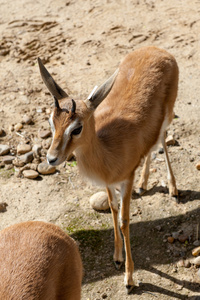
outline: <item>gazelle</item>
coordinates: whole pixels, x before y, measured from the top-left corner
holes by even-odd
[[[115,192],[115,186],[120,184],[121,190],[120,226],[124,239],[126,259],[125,270],[125,283],[128,293],[132,290],[134,283],[132,277],[134,266],[132,259],[129,235],[129,213],[132,188],[135,171],[143,157],[146,157],[139,186],[141,192],[146,191],[149,172],[150,154],[154,146],[161,140],[164,149],[168,173],[169,191],[172,196],[178,195],[174,176],[169,161],[165,140],[166,128],[173,119],[173,109],[178,87],[178,69],[177,64],[173,56],[163,50],[153,47],[144,47],[127,55],[121,63],[118,70],[101,86],[93,90],[89,97],[83,101],[75,101],[70,99],[66,92],[61,89],[45,68],[40,59],[38,61],[42,78],[47,87],[54,98],[55,106],[49,121],[53,132],[53,140],[47,155],[47,159],[50,164],[55,166],[63,162],[74,151],[76,156],[80,170],[84,175],[106,187],[114,223],[115,242],[114,259],[117,269],[121,266],[123,259],[122,250],[123,244],[118,224],[118,204]]]
[[[0,300],[20,300],[24,299],[35,300],[81,300],[82,267],[82,263],[79,251],[75,241],[57,226],[52,224],[38,221],[30,221],[17,224],[0,231]]]

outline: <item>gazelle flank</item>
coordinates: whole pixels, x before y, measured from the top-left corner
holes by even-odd
[[[139,192],[143,193],[147,188],[147,183],[149,175],[150,153],[157,143],[162,142],[165,153],[168,174],[169,192],[171,196],[177,197],[178,193],[175,180],[170,163],[165,142],[166,129],[174,117],[173,108],[177,96],[178,84],[178,66],[173,56],[167,52],[155,47],[144,47],[126,55],[116,71],[106,82],[92,92],[88,99],[74,101],[59,87],[42,63],[39,58],[38,61],[42,78],[54,98],[55,106],[52,116],[52,122],[54,130],[52,143],[47,155],[49,163],[55,165],[61,163],[73,152],[76,156],[79,168],[85,176],[102,184],[106,187],[113,218],[115,238],[114,260],[117,268],[121,267],[123,260],[122,250],[123,246],[120,229],[124,238],[125,252],[125,283],[128,293],[132,290],[134,283],[132,276],[134,265],[132,258],[129,234],[129,219],[130,203],[135,170],[145,156],[145,161],[139,185]],[[118,222],[118,204],[115,192],[116,185],[121,186],[120,226]]]

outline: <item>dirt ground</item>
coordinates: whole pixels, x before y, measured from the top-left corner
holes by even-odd
[[[78,241],[82,256],[85,272],[83,280],[82,300],[113,299],[117,300],[128,299],[200,299],[200,278],[197,274],[198,269],[193,265],[188,268],[180,267],[180,260],[190,259],[194,241],[197,237],[197,225],[200,220],[200,173],[195,166],[200,159],[200,84],[200,2],[193,0],[166,1],[162,0],[115,0],[96,0],[92,1],[70,0],[43,1],[17,0],[0,0],[0,127],[7,133],[0,138],[0,144],[6,144],[14,147],[24,140],[23,136],[28,137],[32,144],[41,142],[37,131],[42,128],[49,128],[48,120],[49,110],[53,104],[52,100],[41,80],[36,59],[40,56],[59,84],[75,99],[85,99],[89,94],[95,85],[102,83],[116,68],[121,60],[128,52],[146,45],[154,45],[166,49],[176,57],[180,69],[179,92],[175,108],[176,117],[169,129],[168,133],[173,134],[177,142],[175,146],[169,147],[169,152],[180,195],[180,204],[176,203],[168,196],[166,168],[163,155],[155,152],[151,167],[157,170],[151,174],[148,186],[149,190],[142,198],[133,193],[130,213],[131,219],[130,230],[132,252],[135,264],[134,278],[136,285],[131,295],[126,295],[123,281],[124,277],[124,265],[120,271],[115,270],[112,260],[113,248],[113,226],[110,212],[102,213],[96,212],[90,207],[89,196],[102,189],[92,185],[79,175],[76,163],[72,162],[61,165],[54,175],[43,176],[36,180],[18,178],[14,169],[0,169],[0,201],[8,204],[7,211],[0,214],[0,229],[12,224],[27,220],[43,220],[58,224]],[[33,116],[33,124],[24,126],[19,135],[15,132],[9,132],[9,126],[20,122],[25,113]],[[167,238],[172,232],[181,230],[190,238],[184,244],[176,240],[174,244],[167,243]],[[140,171],[140,167],[136,174],[135,185],[136,189]]]

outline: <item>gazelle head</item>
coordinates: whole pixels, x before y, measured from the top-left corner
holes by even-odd
[[[118,70],[102,85],[97,89],[97,87],[95,88],[87,99],[83,101],[79,100],[75,101],[69,98],[67,94],[54,80],[42,63],[39,57],[38,62],[42,78],[45,84],[52,95],[54,99],[54,109],[50,117],[49,121],[53,135],[52,143],[48,151],[47,156],[48,163],[52,165],[58,165],[65,161],[65,160],[73,151],[79,147],[83,146],[88,140],[88,135],[90,131],[88,127],[90,118],[96,108],[106,97],[110,91],[113,85],[118,72]]]

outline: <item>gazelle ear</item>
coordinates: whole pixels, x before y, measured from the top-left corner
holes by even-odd
[[[117,69],[113,75],[105,82],[104,82],[99,88],[95,87],[89,96],[85,101],[86,104],[88,108],[96,109],[97,106],[104,100],[111,90],[117,76],[119,69]]]
[[[67,93],[61,88],[59,86],[54,80],[53,77],[52,77],[44,66],[40,58],[38,58],[38,63],[42,79],[43,79],[43,81],[52,95],[52,96],[58,100],[68,97]]]

